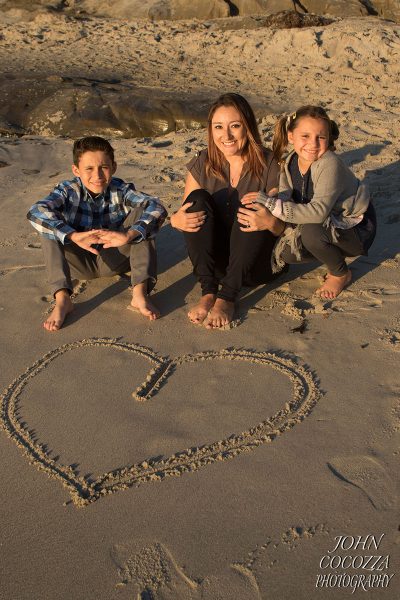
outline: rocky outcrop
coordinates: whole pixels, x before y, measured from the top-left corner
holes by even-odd
[[[371,0],[371,3],[377,14],[382,18],[392,20],[398,23],[400,22],[400,0]]]
[[[361,0],[302,0],[301,3],[307,11],[312,13],[344,17],[352,17],[367,16],[369,13],[368,9]]]
[[[149,11],[149,17],[153,19],[170,19],[174,20],[183,19],[211,19],[225,17],[229,16],[230,12],[228,3],[223,0],[161,0],[154,5]]]
[[[107,0],[73,0],[68,3],[70,10],[83,12],[89,15],[133,20],[139,18],[149,18],[155,20],[163,19],[168,20],[191,19],[195,18],[202,19],[211,19],[225,17],[229,16],[229,5],[223,0],[149,0],[145,2],[141,0],[114,0],[112,3]]]
[[[129,20],[133,21],[137,19],[166,20],[194,19],[205,20],[236,16],[243,17],[258,15],[268,16],[284,11],[294,11],[300,14],[314,14],[323,16],[354,17],[373,15],[400,22],[400,0],[146,0],[112,0],[46,0],[0,0],[0,9],[3,19],[7,22],[30,20],[38,14],[57,12],[76,17],[87,16]]]
[[[117,82],[106,82],[92,81],[84,78],[74,80],[51,75],[44,82],[33,79],[3,80],[0,84],[0,134],[11,135],[36,134],[36,135],[77,137],[94,134],[119,137],[136,137],[161,135],[178,129],[200,127],[206,123],[209,99],[190,97],[190,102],[182,95],[181,99],[174,95],[152,88],[151,93],[145,89],[130,88]]]
[[[342,16],[343,17],[368,15],[369,11],[362,0],[265,0],[232,0],[232,2],[237,8],[239,15],[243,16],[247,15],[262,14],[270,15],[285,10],[295,10],[300,13],[312,13],[322,15]]]
[[[295,9],[293,0],[232,0],[232,3],[237,9],[239,16],[260,15],[271,15],[282,11]]]

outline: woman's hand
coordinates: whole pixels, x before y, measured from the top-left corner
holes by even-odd
[[[258,203],[251,201],[251,209],[243,207],[239,208],[237,215],[237,219],[241,226],[240,229],[245,232],[251,232],[267,230],[271,231],[275,236],[279,236],[283,231],[285,227],[284,223],[272,215],[268,209]],[[250,193],[245,196],[249,196],[255,193]],[[250,203],[250,200],[247,204],[247,207]]]
[[[201,211],[190,213],[186,211],[194,204],[189,202],[180,207],[177,212],[172,215],[170,219],[171,226],[179,230],[192,233],[194,232],[198,232],[204,223],[206,219],[206,211]]]

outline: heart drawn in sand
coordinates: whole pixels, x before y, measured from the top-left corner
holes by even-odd
[[[6,432],[17,444],[36,467],[47,472],[49,476],[57,478],[69,491],[75,506],[85,506],[105,495],[144,482],[160,480],[167,476],[179,476],[185,472],[194,471],[213,462],[229,459],[243,452],[250,451],[264,443],[270,442],[308,416],[321,395],[314,376],[306,367],[299,365],[293,360],[274,353],[240,349],[230,349],[218,351],[208,351],[180,356],[172,359],[158,356],[155,352],[142,346],[105,338],[93,338],[66,344],[46,354],[15,379],[1,396],[1,425]],[[183,450],[164,459],[150,460],[117,469],[104,474],[92,481],[80,476],[72,467],[63,465],[51,458],[44,445],[35,441],[18,414],[20,394],[27,384],[53,361],[67,352],[88,346],[93,347],[99,346],[140,355],[148,360],[153,366],[146,379],[131,396],[137,401],[146,401],[156,394],[161,385],[165,384],[175,369],[185,363],[218,360],[244,361],[257,363],[276,370],[289,378],[293,385],[293,394],[279,411],[262,422],[239,434],[233,434],[226,439],[203,446]]]

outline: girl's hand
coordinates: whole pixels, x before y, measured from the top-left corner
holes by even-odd
[[[258,194],[258,192],[249,192],[243,196],[241,200],[241,204],[245,206],[248,205],[250,205],[256,202]]]
[[[192,233],[200,230],[206,219],[206,211],[201,211],[190,213],[186,211],[194,204],[189,202],[189,203],[182,205],[177,212],[172,215],[170,220],[171,226],[179,230]]]
[[[242,197],[241,202],[244,205],[248,205],[257,202],[257,199],[259,192],[249,192]],[[270,197],[274,197],[278,195],[278,188],[272,188],[267,194],[266,192],[266,196]]]
[[[258,203],[253,203],[252,209],[244,208],[239,208],[237,215],[237,219],[241,226],[240,229],[245,232],[251,232],[267,230],[271,231],[276,236],[280,235],[283,231],[285,227],[285,224],[271,214],[269,210]]]

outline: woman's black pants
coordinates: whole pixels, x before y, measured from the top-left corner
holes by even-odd
[[[194,273],[201,285],[202,295],[209,294],[216,294],[218,298],[234,302],[243,285],[252,287],[269,282],[274,278],[271,269],[271,253],[276,240],[275,236],[270,231],[248,232],[242,231],[236,217],[240,204],[237,198],[220,202],[205,190],[201,189],[192,191],[183,204],[193,203],[187,213],[206,211],[206,219],[200,230],[192,233],[184,232],[185,239],[190,259],[194,268]]]

